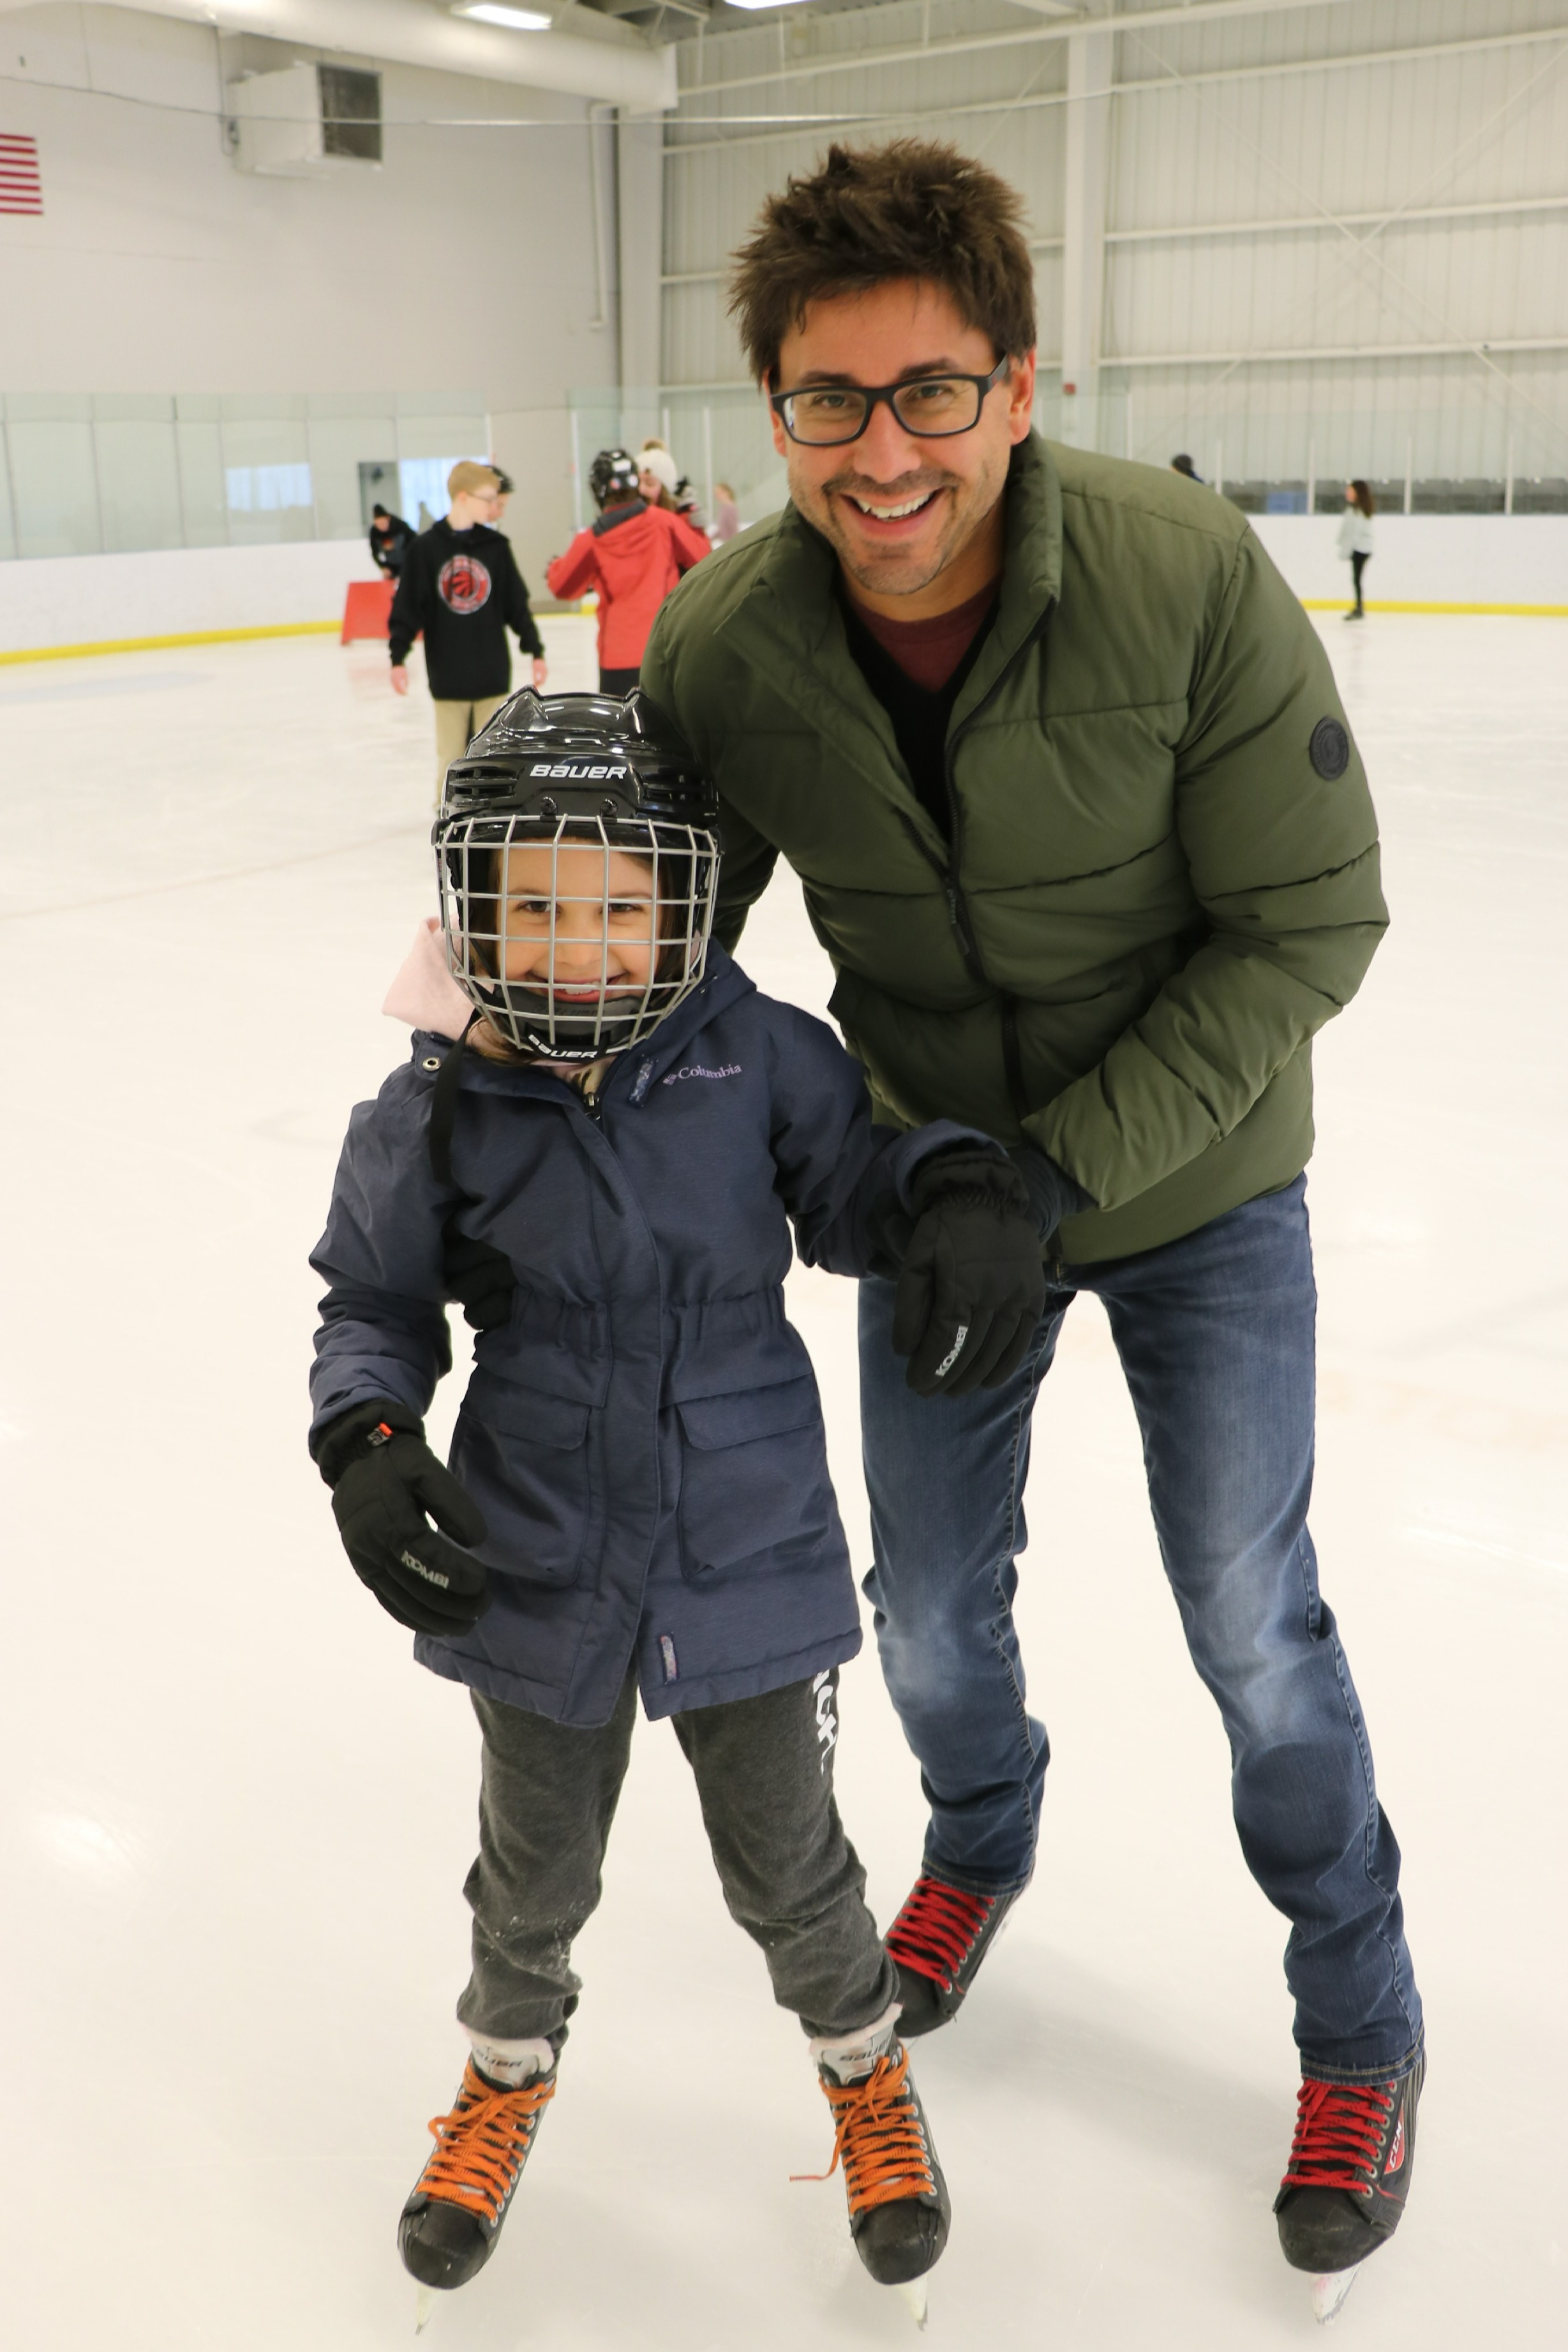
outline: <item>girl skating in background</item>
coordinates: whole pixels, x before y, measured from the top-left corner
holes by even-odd
[[[425,2287],[457,2287],[487,2260],[534,2141],[580,1989],[570,1947],[592,1909],[637,1708],[670,1718],[693,1770],[727,1906],[762,1948],[779,2001],[800,2016],[832,2111],[856,2251],[878,2281],[907,2285],[936,2263],[947,2236],[948,2198],[896,2030],[899,1993],[832,1798],[836,1669],[861,1646],[854,1586],[828,1475],[817,1386],[780,1290],[791,1251],[841,1273],[903,1269],[901,1348],[915,1381],[959,1393],[1012,1370],[1041,1310],[1040,1242],[1020,1176],[987,1138],[943,1121],[903,1135],[873,1129],[861,1072],[821,1023],[760,995],[709,936],[718,858],[713,789],[650,704],[521,694],[451,767],[435,835],[445,952],[413,958],[388,1006],[416,1021],[412,1058],[351,1120],[326,1233],[311,1262],[329,1284],[317,1343],[312,1442],[352,1564],[433,1671],[469,1685],[483,1734],[480,1852],[469,1878],[474,1969],[457,2007],[473,2054],[398,2226],[404,2264]],[[480,1336],[447,1468],[423,1444],[423,1415],[451,1358],[444,1307],[459,1292]]]
[[[1363,573],[1374,550],[1372,521],[1375,509],[1375,501],[1367,481],[1358,478],[1346,485],[1346,502],[1338,534],[1338,552],[1342,558],[1348,558],[1352,565],[1355,604],[1343,617],[1348,620],[1364,620]]]

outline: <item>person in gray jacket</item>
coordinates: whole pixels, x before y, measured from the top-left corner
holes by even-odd
[[[1374,549],[1373,519],[1375,512],[1375,499],[1367,481],[1358,478],[1346,485],[1345,504],[1337,538],[1338,554],[1352,563],[1354,603],[1343,617],[1351,621],[1364,619],[1363,576]]]
[[[997,1144],[945,1120],[903,1134],[873,1128],[862,1073],[822,1024],[762,997],[709,936],[718,864],[714,788],[646,699],[519,695],[450,768],[436,839],[444,951],[417,992],[413,1059],[353,1116],[315,1267],[329,1283],[318,1337],[311,1440],[352,1564],[433,1671],[469,1685],[484,1737],[480,1853],[465,1888],[475,1916],[472,1976],[457,2007],[474,2052],[399,2227],[404,2263],[425,2288],[459,2286],[488,2258],[533,2141],[579,1991],[571,1942],[592,1910],[637,1707],[672,1721],[693,1771],[728,1907],[763,1948],[779,2001],[800,2016],[834,2116],[856,2251],[878,2281],[909,2288],[937,2261],[947,2231],[948,2199],[897,2032],[898,1985],[831,1796],[837,1672],[862,1638],[810,1358],[782,1308],[790,1247],[832,1271],[896,1275],[912,1385],[958,1391],[1013,1370],[1040,1308],[1040,1235],[1023,1180]],[[423,1415],[451,1358],[444,1307],[457,1294],[480,1336],[447,1467],[423,1444]]]

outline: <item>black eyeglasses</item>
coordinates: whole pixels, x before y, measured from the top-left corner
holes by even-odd
[[[876,406],[884,401],[904,428],[916,437],[945,437],[967,432],[977,425],[984,398],[1004,377],[1011,362],[1005,355],[987,376],[952,373],[918,377],[880,387],[827,384],[769,395],[769,404],[792,440],[810,446],[852,443],[866,432]]]

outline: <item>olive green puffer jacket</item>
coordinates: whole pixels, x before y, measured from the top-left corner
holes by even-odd
[[[1044,1147],[1100,1204],[1062,1224],[1061,1254],[1080,1264],[1154,1247],[1296,1177],[1312,1149],[1311,1037],[1354,993],[1385,926],[1374,810],[1325,654],[1307,617],[1235,507],[1171,473],[1031,439],[1015,451],[1007,494],[1007,564],[996,621],[954,709],[947,742],[951,845],[915,798],[887,719],[847,649],[831,548],[789,507],[690,573],[660,613],[641,678],[718,778],[726,846],[718,929],[731,945],[781,852],[800,875],[811,919],[838,971],[831,1010],[869,1076],[880,1116],[903,1125],[943,1116]]]

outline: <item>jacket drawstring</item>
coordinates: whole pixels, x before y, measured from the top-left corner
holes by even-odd
[[[431,1168],[437,1182],[444,1188],[453,1184],[451,1150],[465,1048],[469,1032],[483,1016],[477,1008],[470,1015],[462,1033],[443,1060],[433,1087],[428,1142]]]

